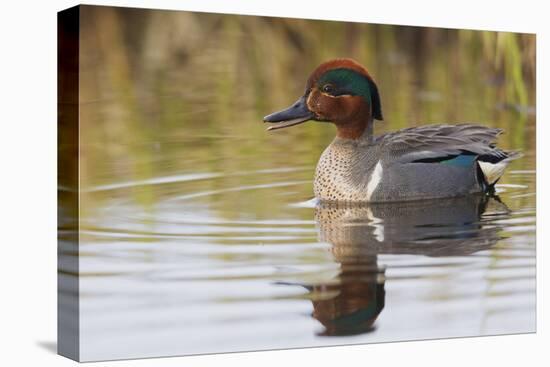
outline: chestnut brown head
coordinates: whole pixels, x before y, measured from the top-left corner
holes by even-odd
[[[307,81],[305,93],[289,108],[266,116],[263,121],[275,124],[267,130],[274,130],[299,124],[311,120],[332,122],[337,126],[339,135],[352,138],[359,136],[373,119],[383,120],[378,90],[375,83],[365,68],[353,60],[349,59],[334,59],[321,64],[310,76]]]

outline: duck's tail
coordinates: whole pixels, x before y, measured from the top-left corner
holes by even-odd
[[[505,170],[511,161],[523,157],[522,153],[518,151],[513,151],[507,152],[499,150],[495,150],[494,153],[479,155],[477,161],[484,180],[490,190],[495,187],[494,186],[503,175]]]

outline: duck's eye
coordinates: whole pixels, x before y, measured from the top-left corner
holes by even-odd
[[[334,89],[333,85],[329,84],[325,84],[322,88],[321,91],[328,94],[332,94],[334,90]]]

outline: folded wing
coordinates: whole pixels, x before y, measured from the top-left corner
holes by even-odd
[[[384,155],[388,155],[388,161],[397,164],[405,164],[428,163],[467,167],[477,164],[487,185],[492,187],[502,175],[506,167],[512,160],[521,157],[520,153],[501,150],[495,146],[495,141],[503,130],[472,124],[460,124],[458,125],[432,125],[409,128],[386,134],[376,138]]]

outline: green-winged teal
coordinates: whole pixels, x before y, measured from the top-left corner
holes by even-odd
[[[373,120],[383,120],[380,99],[376,84],[365,68],[352,59],[335,59],[321,64],[308,78],[304,95],[289,108],[264,117],[265,122],[273,123],[269,130],[279,129],[300,124],[310,120],[332,122],[337,126],[337,136],[321,155],[316,170],[314,184],[314,195],[321,201],[369,202],[399,201],[462,196],[468,194],[491,191],[511,160],[519,157],[520,153],[503,151],[495,146],[494,142],[502,130],[471,124],[448,125],[444,124],[408,128],[378,136],[373,136]]]

